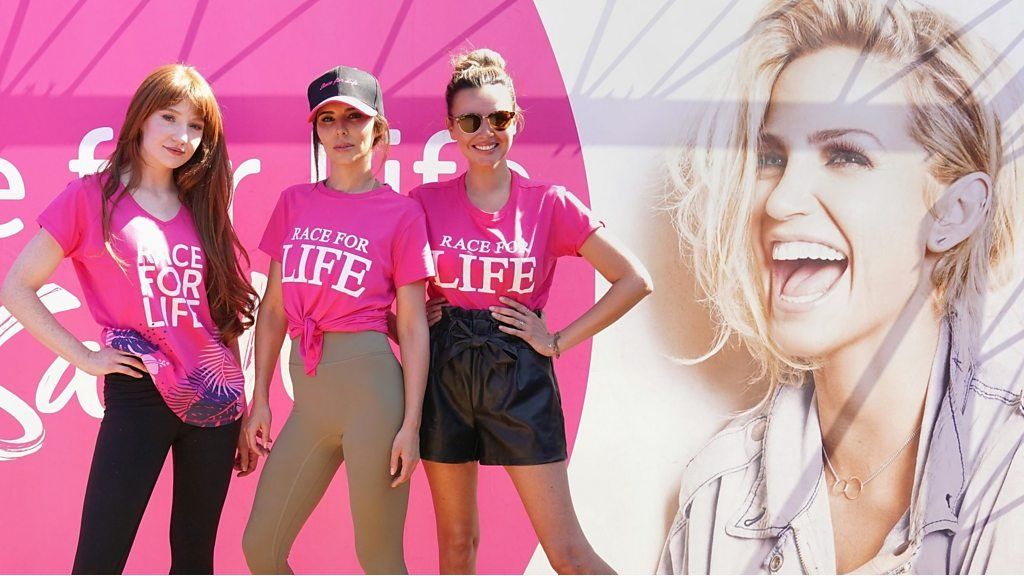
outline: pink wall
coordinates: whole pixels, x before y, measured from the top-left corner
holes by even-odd
[[[473,47],[497,48],[508,60],[528,122],[510,156],[534,177],[563,183],[588,201],[583,159],[566,91],[543,26],[531,1],[417,2],[408,1],[334,2],[85,1],[34,3],[22,0],[0,3],[0,270],[5,270],[36,229],[34,218],[92,156],[84,135],[102,126],[117,130],[131,94],[148,71],[160,64],[180,60],[196,66],[211,82],[223,107],[232,163],[246,175],[238,185],[234,213],[240,237],[254,255],[254,271],[264,272],[268,261],[254,247],[280,189],[310,177],[305,88],[308,81],[336,63],[358,66],[380,75],[390,122],[402,135],[390,151],[403,193],[438,171],[442,180],[464,164],[453,146],[430,146],[428,139],[443,128],[445,87],[451,54]],[[68,572],[71,566],[87,472],[99,422],[96,379],[67,368],[0,310],[0,572]],[[484,469],[481,482],[482,545],[478,569],[484,572],[521,572],[536,547],[536,539],[508,478],[501,469]],[[344,475],[340,474],[293,550],[293,566],[301,572],[359,572],[354,554]],[[167,569],[170,477],[165,473],[158,485],[127,567],[128,572],[159,572]],[[413,572],[437,571],[432,509],[425,479],[419,470],[414,478],[406,536],[408,565]],[[252,476],[234,481],[224,513],[217,553],[218,572],[246,572],[239,544],[257,480]],[[581,260],[563,263],[548,310],[556,327],[582,312],[592,301],[594,274]],[[589,347],[580,346],[557,363],[571,444],[578,428],[590,359]],[[62,303],[57,318],[83,341],[98,339],[98,331],[83,304],[70,264],[64,263],[50,281],[71,293],[54,292],[49,302]],[[275,384],[275,429],[283,425],[289,401],[279,384]],[[111,152],[109,141],[94,149],[99,159]]]

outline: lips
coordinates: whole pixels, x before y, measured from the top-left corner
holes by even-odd
[[[487,152],[495,150],[498,146],[497,142],[484,145],[485,144],[476,144],[472,145],[472,149],[473,148],[480,151]]]
[[[810,304],[820,300],[833,289],[848,267],[848,259],[846,255],[833,247],[823,243],[812,241],[785,241],[774,243],[772,247],[772,273],[773,285],[777,286],[777,295],[781,301],[792,304]]]
[[[173,155],[177,156],[181,156],[185,154],[185,150],[173,147],[164,146],[164,147],[167,151]]]

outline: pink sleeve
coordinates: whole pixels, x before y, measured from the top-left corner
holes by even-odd
[[[74,180],[43,210],[37,219],[38,224],[50,234],[56,240],[63,250],[65,257],[76,257],[82,246],[85,233],[85,225],[87,221],[88,200],[84,184],[81,180]]]
[[[556,256],[579,256],[579,250],[589,236],[599,228],[606,226],[603,222],[595,219],[589,208],[582,203],[575,195],[561,187],[556,187],[555,193],[550,244],[552,253]]]
[[[286,198],[288,191],[286,190],[281,194],[268,222],[260,242],[258,246],[260,250],[267,254],[273,259],[281,263],[282,257],[283,242],[286,236],[288,227],[288,220],[287,216],[288,210],[287,206],[288,202]]]
[[[416,206],[415,215],[410,219],[404,219],[392,244],[393,278],[394,286],[399,287],[420,280],[431,277],[435,274],[431,249],[429,244],[425,217],[420,207]]]

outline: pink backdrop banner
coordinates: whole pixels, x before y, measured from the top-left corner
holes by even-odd
[[[444,131],[444,91],[453,54],[476,47],[491,47],[505,56],[528,121],[510,156],[530,176],[563,184],[588,203],[585,172],[573,116],[559,69],[535,6],[526,0],[464,2],[392,0],[368,2],[183,1],[139,0],[128,2],[72,0],[37,3],[21,0],[0,3],[0,268],[5,273],[21,248],[36,231],[35,217],[71,179],[94,170],[108,154],[132,93],[151,69],[167,62],[184,62],[196,66],[212,84],[224,111],[229,149],[236,177],[235,224],[252,257],[257,284],[268,260],[254,249],[279,192],[288,185],[310,179],[309,130],[305,92],[308,81],[329,68],[342,63],[375,72],[382,82],[394,141],[384,171],[386,179],[403,193],[424,182],[451,178],[466,166]],[[0,306],[0,572],[69,572],[76,544],[87,473],[102,410],[97,379],[78,371],[40,345]],[[478,568],[483,572],[522,572],[538,543],[511,483],[501,469],[484,468],[479,495],[483,536]],[[297,541],[292,554],[292,567],[301,572],[358,572],[344,474],[340,473]],[[169,566],[168,533],[171,485],[168,465],[158,484],[127,565],[127,572],[162,572]],[[406,559],[412,572],[437,572],[434,519],[426,480],[420,469],[414,477],[406,535]],[[246,572],[240,541],[257,482],[256,475],[233,481],[218,536],[217,572]],[[562,326],[592,304],[594,273],[581,259],[562,262],[548,309],[551,325]],[[84,305],[71,265],[65,262],[53,277],[43,298],[59,320],[83,341],[97,341],[99,333]],[[578,429],[590,362],[590,345],[572,350],[557,363],[570,447]],[[283,426],[291,403],[278,377],[273,386],[274,429]],[[251,361],[251,344],[243,344]]]

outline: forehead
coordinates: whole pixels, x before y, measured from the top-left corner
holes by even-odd
[[[477,88],[466,88],[459,91],[455,94],[452,104],[452,112],[454,116],[466,113],[479,113],[484,114],[499,110],[513,110],[514,104],[511,94],[507,86],[498,84],[492,84]]]
[[[346,103],[337,101],[333,101],[326,104],[317,111],[317,115],[318,117],[324,114],[329,113],[341,115],[349,113],[351,111],[357,111],[359,110]]]
[[[175,103],[169,104],[161,109],[175,112],[180,115],[194,119],[203,120],[204,118],[202,112],[191,102],[187,99],[183,99]]]
[[[905,135],[912,103],[906,97],[899,66],[892,62],[875,56],[863,57],[859,50],[843,47],[833,47],[797,58],[784,68],[773,88],[766,121],[766,129],[773,133],[799,132],[804,133],[841,127],[862,129],[878,134]]]

